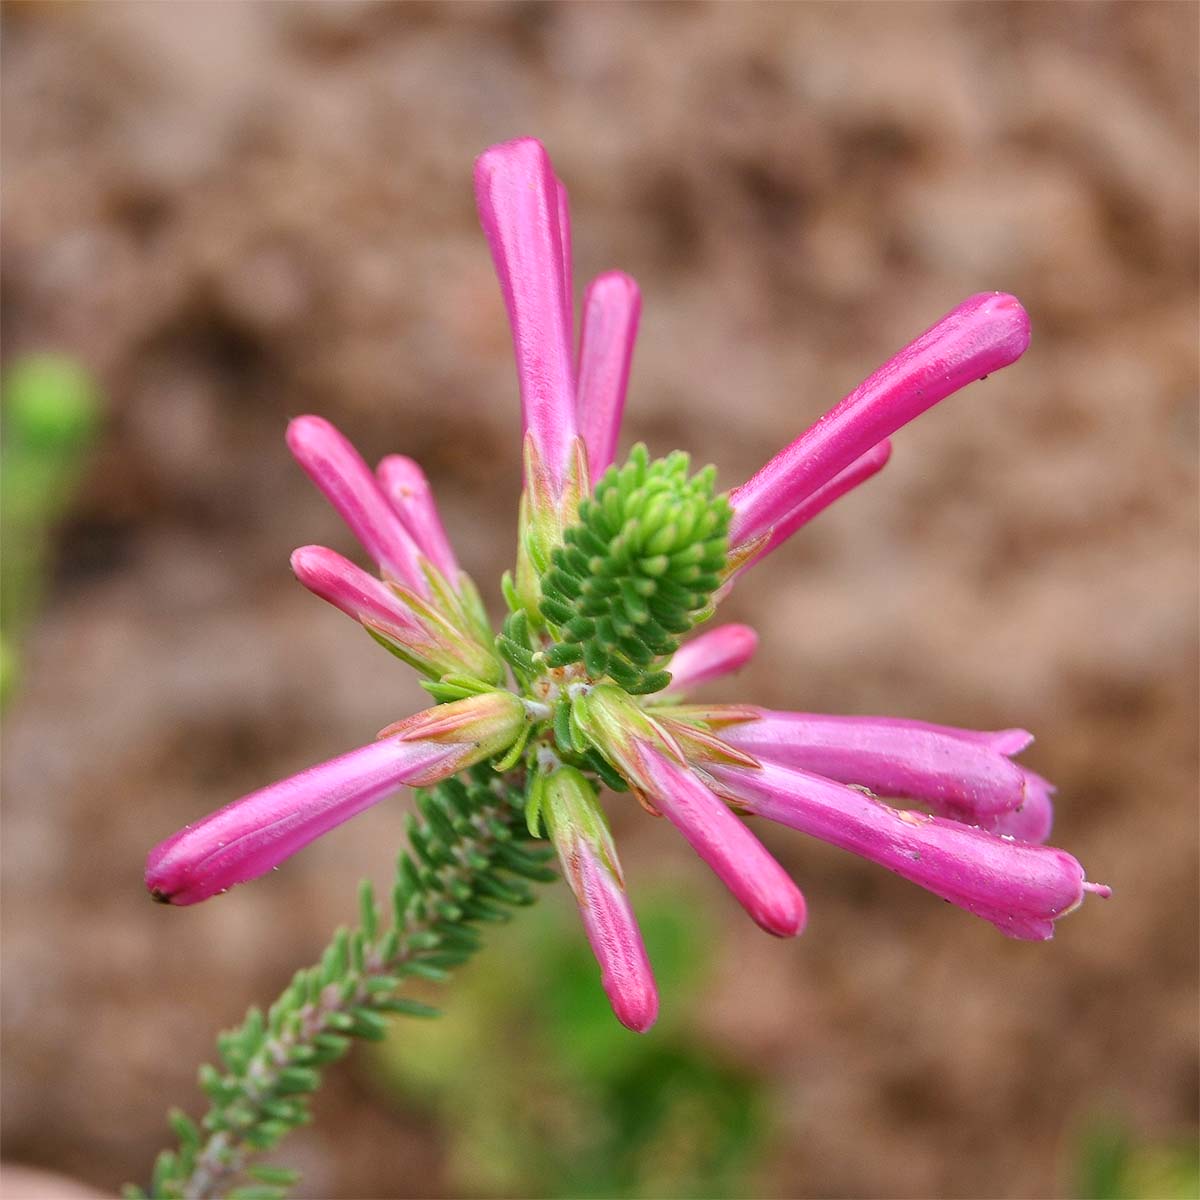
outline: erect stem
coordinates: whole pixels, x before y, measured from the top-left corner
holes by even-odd
[[[319,1086],[321,1068],[345,1055],[354,1037],[378,1040],[385,1035],[389,1013],[433,1017],[437,1010],[400,994],[411,978],[442,980],[481,946],[477,923],[508,919],[510,907],[532,903],[535,896],[528,883],[556,878],[545,864],[553,852],[530,844],[523,817],[524,781],[515,775],[501,780],[485,766],[416,794],[420,816],[409,817],[409,848],[399,856],[390,928],[382,932],[372,889],[364,883],[361,893],[362,921],[357,929],[340,929],[318,965],[300,971],[266,1015],[253,1008],[240,1028],[219,1036],[218,1047],[227,1071],[203,1066],[199,1078],[211,1105],[200,1126],[177,1111],[172,1118],[180,1148],[159,1154],[149,1192],[131,1187],[126,1195],[177,1200],[205,1200],[226,1195],[261,1200],[283,1197],[295,1174],[248,1162],[309,1118],[306,1096]],[[231,1192],[227,1190],[242,1173],[256,1182]]]

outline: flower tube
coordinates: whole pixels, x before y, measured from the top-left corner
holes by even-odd
[[[311,545],[298,548],[291,556],[291,566],[299,581],[309,590],[359,623],[378,630],[393,640],[403,642],[419,638],[422,633],[420,624],[412,610],[382,581],[364,571],[335,551],[322,546]]]
[[[855,489],[880,472],[890,460],[892,448],[890,441],[885,440],[861,456],[801,502],[771,528],[761,546],[751,550],[749,557],[735,569],[735,576],[763,559],[840,498]],[[731,559],[736,563],[743,548],[735,545],[731,550]]]
[[[446,615],[416,601],[417,609],[406,603],[389,585],[366,572],[329,548],[307,545],[296,550],[291,557],[292,569],[303,586],[359,623],[400,658],[434,678],[449,674],[465,674],[488,683],[500,683],[503,670],[488,646],[455,626]]]
[[[1086,882],[1081,865],[1063,850],[1015,841],[927,814],[897,810],[855,789],[809,773],[765,763],[758,769],[712,763],[705,767],[721,793],[746,812],[778,822],[874,861],[954,904],[989,921],[1009,937],[1040,941],[1052,937],[1054,921],[1079,906],[1086,891],[1107,897],[1111,889]]]
[[[711,680],[738,671],[753,657],[758,645],[758,636],[754,629],[744,624],[728,624],[713,628],[695,637],[681,646],[666,665],[671,675],[671,682],[664,691],[665,695],[677,694]]]
[[[403,455],[389,455],[377,465],[376,475],[382,489],[416,544],[453,588],[457,585],[459,568],[443,525],[426,476],[415,461]]]
[[[798,888],[752,832],[686,767],[647,743],[637,743],[634,750],[641,768],[636,774],[636,781],[653,805],[669,819],[761,928],[779,938],[799,935],[806,923],[806,904]]]
[[[558,853],[562,871],[576,899],[591,948],[601,968],[602,984],[618,1019],[629,1028],[643,1033],[653,1025],[659,1011],[657,990],[637,922],[625,890],[624,880],[611,834],[593,788],[584,775],[572,768],[564,767],[554,771],[541,785],[539,811]]]
[[[584,690],[572,706],[572,720],[580,731],[655,810],[668,818],[753,918],[766,931],[782,938],[800,933],[806,922],[805,902],[797,887],[748,828],[689,770],[679,743],[667,730],[618,687],[605,684]],[[725,761],[754,761],[733,752]]]
[[[758,709],[758,718],[731,725],[720,733],[723,740],[758,759],[811,772],[845,784],[859,785],[885,796],[919,801],[955,820],[979,824],[1022,807],[1026,800],[1025,771],[984,742],[961,739],[933,729],[902,728],[868,717],[846,717]]]
[[[524,427],[555,490],[562,488],[567,476],[576,428],[569,314],[570,300],[564,275],[569,261],[561,221],[565,205],[548,155],[539,140],[524,138],[493,146],[475,161],[475,187],[479,217],[490,247],[509,316],[516,358]]]
[[[296,459],[342,518],[366,551],[386,576],[426,598],[430,588],[420,567],[420,550],[381,490],[373,474],[348,440],[330,422],[315,416],[302,416],[290,421],[287,431],[287,443]]]
[[[762,534],[866,452],[940,400],[1018,359],[1030,343],[1029,317],[1015,297],[1002,293],[982,293],[967,299],[889,361],[729,496],[735,512],[730,537],[734,546]]]
[[[1028,748],[1034,741],[1033,733],[1021,728],[1011,728],[993,731],[983,731],[942,725],[909,718],[873,716],[865,719],[878,726],[885,726],[893,730],[937,733],[960,740],[985,745],[1006,756],[1014,756]]]
[[[589,286],[584,298],[578,381],[577,420],[587,451],[590,477],[594,482],[613,463],[625,404],[633,352],[641,310],[641,295],[636,281],[623,272],[611,271],[599,276]]]
[[[238,799],[172,836],[149,852],[145,881],[154,899],[176,905],[191,905],[270,871],[310,842],[405,786],[428,786],[504,749],[516,739],[526,720],[522,702],[506,692],[491,692],[416,714],[385,731],[388,736]]]
[[[555,194],[557,205],[561,253],[560,264],[561,280],[564,314],[564,328],[566,333],[568,348],[574,344],[573,260],[569,197],[566,185],[555,175]]]
[[[1053,806],[1052,797],[1056,789],[1046,780],[1032,771],[1022,768],[1025,785],[1025,797],[1021,808],[999,815],[983,826],[993,833],[1031,843],[1044,843],[1050,835],[1053,823]]]

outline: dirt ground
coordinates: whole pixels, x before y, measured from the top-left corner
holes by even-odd
[[[321,841],[273,877],[191,911],[150,905],[139,878],[147,848],[182,824],[253,787],[357,744],[422,701],[406,671],[291,580],[286,555],[302,543],[350,544],[282,445],[287,417],[317,411],[340,423],[371,460],[401,450],[425,464],[464,562],[496,606],[498,574],[509,564],[519,471],[515,382],[500,297],[472,207],[471,160],[488,143],[528,132],[544,139],[572,193],[577,281],[616,265],[637,276],[646,296],[625,441],[689,449],[732,487],[893,351],[970,292],[1008,289],[1030,308],[1035,341],[1022,362],[943,405],[901,435],[889,470],[757,572],[728,608],[763,634],[761,658],[719,694],[779,706],[1035,730],[1029,762],[1061,787],[1055,838],[1116,892],[1063,921],[1053,943],[1020,944],[879,870],[781,831],[765,835],[810,898],[810,930],[792,945],[759,936],[708,879],[698,883],[723,935],[719,969],[701,994],[663,999],[687,1007],[707,1038],[770,1082],[780,1130],[754,1188],[774,1197],[1046,1197],[1064,1194],[1072,1137],[1099,1113],[1152,1140],[1195,1137],[1197,1117],[1196,4],[169,4],[111,2],[4,6],[4,354],[51,347],[77,354],[104,384],[107,425],[83,489],[59,535],[52,592],[24,647],[24,684],[4,720],[3,1154],[107,1190],[147,1173],[169,1103],[197,1109],[194,1073],[216,1030],[271,996],[349,914],[360,874],[386,879],[405,801],[382,806]],[[289,1159],[306,1170],[301,1196],[447,1196],[440,1133],[420,1116],[379,1107],[352,1064],[337,1072]],[[614,814],[632,882],[702,872],[660,824],[624,808]]]

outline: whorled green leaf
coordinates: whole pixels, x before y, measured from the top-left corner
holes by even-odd
[[[638,445],[622,467],[611,467],[597,484],[594,495],[579,504],[579,522],[564,531],[563,544],[553,551],[551,568],[542,577],[541,612],[558,642],[545,656],[552,667],[581,661],[591,679],[610,678],[630,693],[643,694],[659,690],[670,681],[662,663],[679,647],[679,637],[708,615],[726,560],[731,509],[725,497],[715,495],[715,470],[710,466],[688,477],[689,457],[681,451],[652,462],[644,446]]]

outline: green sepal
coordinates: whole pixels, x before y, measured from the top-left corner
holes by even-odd
[[[531,837],[536,839],[542,837],[540,821],[541,808],[544,797],[545,777],[540,770],[531,771],[527,784],[524,811],[525,824]]]
[[[516,740],[505,754],[493,763],[493,769],[500,774],[512,769],[520,759],[527,744],[532,731],[532,725],[527,725],[523,727]]]
[[[511,613],[522,610],[520,598],[511,571],[505,571],[501,578],[501,589],[506,604]]]
[[[571,733],[570,722],[570,705],[568,701],[562,700],[554,706],[553,717],[553,731],[556,745],[561,754],[570,755],[574,749]]]

